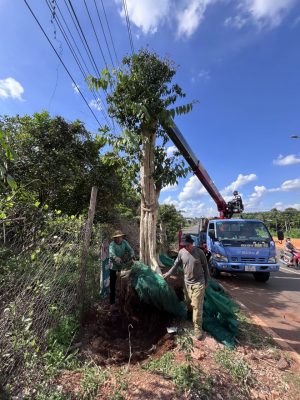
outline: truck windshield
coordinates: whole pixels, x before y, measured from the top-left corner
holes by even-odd
[[[255,242],[258,243],[268,243],[273,240],[270,234],[266,227],[262,222],[258,221],[221,221],[216,223],[217,237],[219,241],[226,242],[239,241],[247,243]]]

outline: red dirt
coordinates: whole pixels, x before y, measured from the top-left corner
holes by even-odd
[[[83,335],[81,340],[83,344],[81,348],[80,355],[81,359],[91,359],[98,365],[118,365],[126,364],[129,359],[130,352],[129,343],[131,346],[131,363],[143,360],[150,355],[156,354],[161,355],[175,347],[173,337],[165,332],[168,325],[169,316],[158,313],[146,305],[143,308],[143,314],[134,317],[134,320],[130,320],[118,310],[115,312],[109,312],[109,305],[106,301],[102,301],[94,306],[94,309],[86,318]]]
[[[285,240],[282,241],[282,243],[278,243],[280,242],[276,239],[274,239],[275,244],[277,248],[281,249],[284,248],[285,244]],[[300,249],[300,239],[297,239],[291,238],[291,241],[295,247]]]

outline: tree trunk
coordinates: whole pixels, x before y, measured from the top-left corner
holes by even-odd
[[[159,234],[160,238],[160,252],[163,254],[167,254],[168,249],[167,246],[167,238],[166,229],[166,225],[164,221],[161,221],[160,226],[160,230]]]
[[[140,260],[147,265],[148,265],[156,272],[161,273],[157,257],[156,246],[156,230],[158,207],[158,198],[159,194],[156,190],[153,177],[154,171],[154,151],[156,135],[154,131],[148,130],[143,132],[143,134],[146,139],[143,144],[141,167],[140,171],[141,179],[141,208],[140,231]]]

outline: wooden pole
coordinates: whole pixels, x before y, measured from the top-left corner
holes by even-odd
[[[88,217],[85,226],[83,243],[80,261],[80,275],[78,291],[80,308],[81,308],[80,313],[81,321],[83,316],[85,295],[85,285],[87,265],[87,261],[88,251],[90,243],[92,231],[93,222],[95,213],[96,202],[97,198],[97,187],[93,186],[91,191],[90,202],[88,213]]]

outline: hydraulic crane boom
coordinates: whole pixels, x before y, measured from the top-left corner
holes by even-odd
[[[211,179],[206,170],[201,163],[197,158],[189,145],[182,134],[179,129],[173,121],[173,126],[169,127],[164,127],[168,135],[173,142],[181,153],[195,174],[206,189],[215,202],[217,206],[219,212],[220,218],[230,218],[232,214],[228,208],[228,206],[226,202]]]

